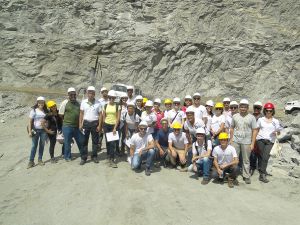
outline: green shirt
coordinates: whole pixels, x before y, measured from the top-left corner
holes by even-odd
[[[65,106],[63,116],[64,114],[63,125],[63,126],[78,127],[79,127],[79,120],[80,110],[80,106],[79,102],[72,102],[68,101]]]

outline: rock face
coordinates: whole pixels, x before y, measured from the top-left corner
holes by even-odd
[[[298,98],[300,93],[299,70],[300,45],[299,40],[299,13],[300,9],[298,0],[234,0],[225,1],[219,0],[101,0],[81,0],[77,1],[65,0],[2,0],[0,7],[0,86],[25,86],[65,88],[71,85],[77,87],[88,85],[91,80],[96,80],[99,87],[101,83],[123,82],[138,85],[147,93],[156,94],[162,97],[177,95],[181,96],[199,90],[206,96],[248,97],[252,101],[259,100],[263,101],[270,100],[280,103],[284,101]],[[97,77],[93,77],[91,69],[94,65],[97,56],[99,56],[99,71]]]

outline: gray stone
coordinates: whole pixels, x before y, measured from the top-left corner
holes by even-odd
[[[298,128],[300,131],[300,114],[298,114],[293,120],[290,126],[294,128]]]
[[[289,176],[296,178],[300,178],[300,166],[297,166],[295,167],[291,170],[289,172]]]
[[[292,135],[291,142],[291,146],[292,148],[300,153],[300,136],[298,135]]]
[[[292,137],[292,135],[296,135],[300,134],[300,129],[295,128],[291,127],[286,127],[288,128],[284,128],[280,133],[280,135],[278,135],[278,138],[279,142],[283,142],[290,141]]]

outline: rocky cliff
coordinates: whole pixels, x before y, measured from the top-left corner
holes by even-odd
[[[17,87],[30,86],[45,88],[66,88],[71,85],[78,87],[84,86],[96,79],[98,87],[103,83],[122,82],[138,85],[147,93],[151,94],[155,93],[163,97],[177,95],[182,96],[197,90],[208,96],[230,96],[247,97],[253,100],[274,100],[278,103],[288,100],[299,98],[300,90],[299,74],[300,46],[299,36],[300,12],[299,0],[148,0],[24,0],[2,0],[0,6],[0,85]],[[97,56],[99,57],[98,74],[93,78],[92,72]]]

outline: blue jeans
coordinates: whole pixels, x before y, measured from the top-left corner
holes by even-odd
[[[142,160],[146,160],[146,168],[149,169],[150,169],[153,163],[154,158],[155,154],[155,150],[153,149],[149,149],[148,151],[144,152],[143,152],[141,156],[137,153],[135,153],[132,159],[132,161],[131,165],[132,169],[137,169],[141,166]]]
[[[72,138],[74,138],[78,147],[81,157],[81,159],[86,160],[87,158],[87,154],[84,153],[83,148],[83,141],[84,137],[82,133],[80,131],[78,127],[74,127],[64,126],[62,127],[62,131],[64,138],[64,156],[65,160],[70,160],[71,158],[71,144]]]
[[[207,157],[203,158],[202,158],[196,162],[198,172],[201,171],[203,171],[203,178],[207,178],[208,180],[209,176],[209,172],[211,167],[211,160]]]
[[[32,145],[30,157],[29,161],[34,161],[35,156],[38,145],[39,145],[39,154],[38,159],[41,160],[43,155],[45,143],[47,136],[47,134],[44,129],[36,129],[36,133],[32,138]]]

